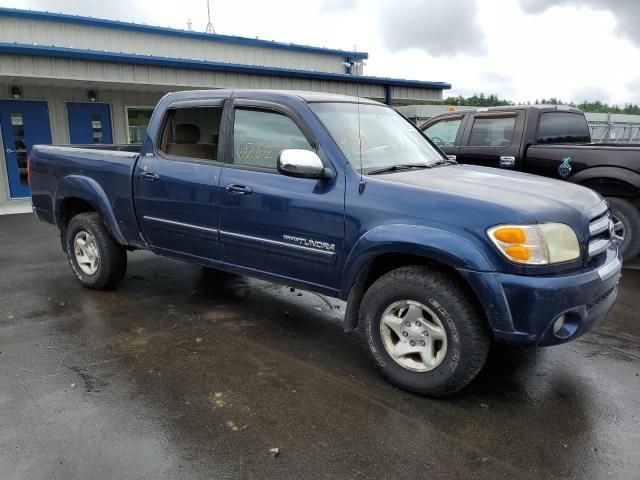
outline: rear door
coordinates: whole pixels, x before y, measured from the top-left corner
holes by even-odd
[[[457,158],[458,152],[464,128],[466,114],[456,114],[447,116],[440,119],[435,119],[426,123],[421,129],[429,139],[445,152],[448,156]]]
[[[111,112],[109,104],[101,103],[89,103],[67,102],[67,112],[69,128],[69,139],[71,144],[109,144],[113,143],[111,120]]]
[[[138,162],[134,174],[134,186],[137,218],[145,238],[156,252],[171,256],[184,257],[198,261],[218,260],[220,256],[218,240],[219,216],[219,183],[222,164],[218,156],[220,131],[224,126],[223,117],[224,101],[220,100],[200,106],[186,106],[174,105],[167,109],[156,145],[156,151],[144,154]]]
[[[478,112],[471,114],[465,128],[461,145],[458,151],[458,162],[497,168],[516,169],[520,161],[520,152],[525,112],[521,110],[513,111]]]
[[[340,172],[331,180],[296,178],[280,174],[277,169],[278,154],[287,147],[314,150],[315,139],[293,112],[280,104],[236,99],[233,115],[233,131],[229,134],[232,147],[229,163],[224,166],[220,185],[221,223],[221,239],[224,261],[243,268],[316,286],[327,287],[336,290],[339,282],[344,228],[344,178]],[[332,166],[321,150],[317,152],[327,166]]]

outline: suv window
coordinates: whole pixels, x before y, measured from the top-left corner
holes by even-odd
[[[233,164],[277,170],[278,154],[285,149],[299,149],[312,150],[311,146],[304,135],[295,123],[288,116],[278,113],[269,111],[249,109],[236,109],[234,125],[234,147]]]
[[[430,126],[423,131],[434,143],[440,147],[453,147],[462,121],[462,117],[456,117],[449,119],[444,119]]]
[[[222,107],[193,107],[173,109],[168,111],[161,139],[159,150],[167,155],[212,160],[217,160],[217,154],[222,111]]]
[[[540,143],[555,143],[559,142],[568,143],[590,143],[590,134],[588,125],[585,117],[582,113],[560,112],[546,112],[541,114],[537,138]]]
[[[514,115],[513,117],[476,117],[474,121],[468,145],[471,146],[489,146],[493,147],[502,146],[510,146],[512,142],[516,119]]]

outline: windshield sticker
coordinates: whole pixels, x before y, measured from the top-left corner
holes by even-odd
[[[566,178],[571,174],[572,168],[571,161],[572,161],[571,157],[567,157],[563,158],[561,163],[558,168],[558,173],[561,178]]]

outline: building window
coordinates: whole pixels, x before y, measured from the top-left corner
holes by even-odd
[[[153,107],[126,107],[128,134],[128,143],[137,144],[141,144],[144,139],[148,125],[150,122],[153,110]]]

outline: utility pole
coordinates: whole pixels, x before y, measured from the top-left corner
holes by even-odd
[[[207,2],[208,22],[206,26],[205,33],[214,34],[216,33],[211,21],[210,5],[210,1],[208,0],[207,1]]]

